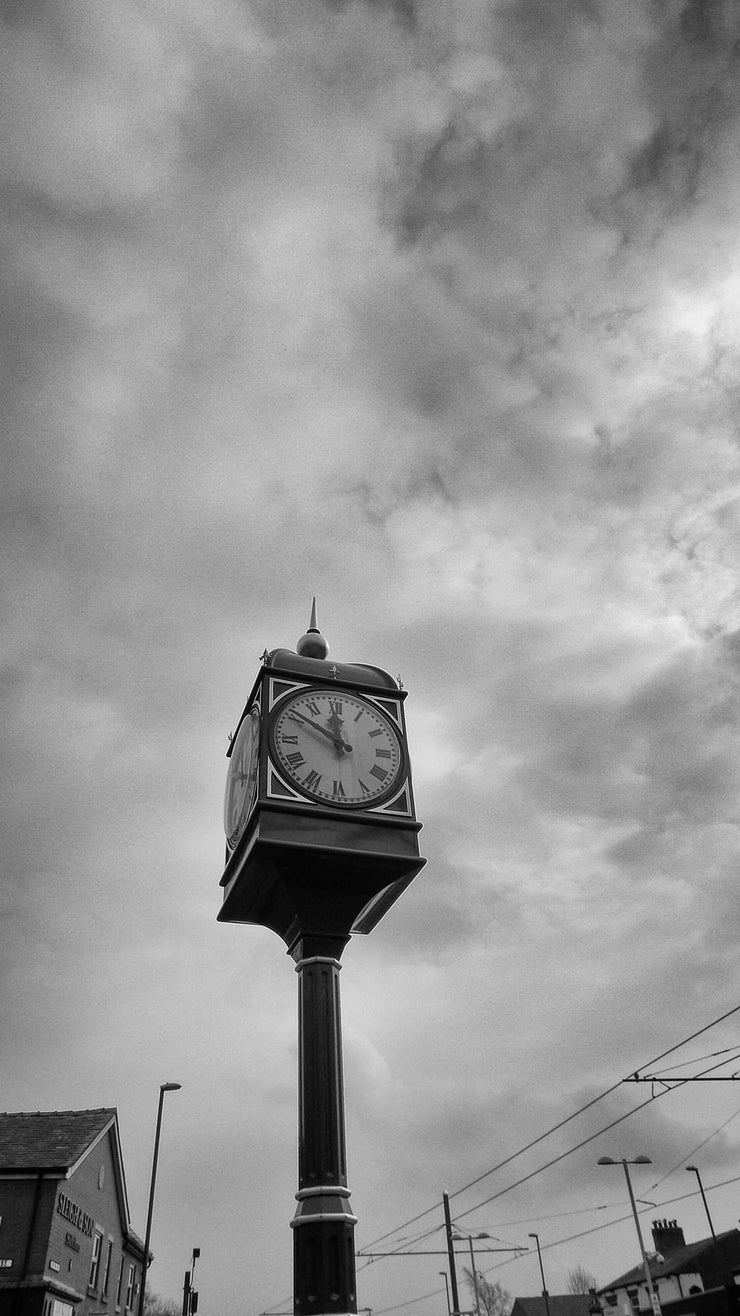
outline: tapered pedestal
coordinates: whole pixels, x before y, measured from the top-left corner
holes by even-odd
[[[294,1231],[294,1316],[339,1316],[357,1313],[354,1235],[356,1217],[351,1213],[347,1183],[339,977],[341,953],[348,938],[305,935],[291,949],[299,979],[299,1183],[297,1211],[291,1225]]]

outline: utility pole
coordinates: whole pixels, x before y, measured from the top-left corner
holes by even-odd
[[[453,1235],[448,1192],[443,1192],[443,1202],[449,1264],[450,1278],[452,1297],[452,1316],[459,1316],[460,1310],[457,1281]]]

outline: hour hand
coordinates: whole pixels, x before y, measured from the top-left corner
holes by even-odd
[[[329,726],[333,734],[335,741],[339,743],[346,751],[350,751],[351,747],[343,740],[341,732],[343,721],[335,709],[333,709],[328,721]]]
[[[352,747],[339,736],[310,719],[302,715],[292,711],[288,716],[292,719],[318,732],[329,740],[334,744],[338,751],[344,750],[350,752]]]

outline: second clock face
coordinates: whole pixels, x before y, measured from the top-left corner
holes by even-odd
[[[398,783],[403,770],[403,755],[399,737],[390,720],[371,702],[355,695],[323,689],[309,689],[288,699],[280,708],[273,723],[271,741],[275,759],[290,782],[302,793],[314,799],[341,807],[366,807],[387,796]]]
[[[234,850],[249,815],[254,794],[258,763],[259,735],[259,714],[254,707],[243,720],[235,737],[228,768],[224,807],[224,825],[229,849]]]

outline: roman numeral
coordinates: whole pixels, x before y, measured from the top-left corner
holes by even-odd
[[[383,733],[382,729],[377,729],[369,732],[369,737],[372,738],[382,735]]]
[[[375,777],[382,782],[385,780],[388,775],[388,771],[376,764],[371,770],[370,775]]]
[[[310,770],[306,777],[303,780],[303,784],[309,789],[316,790],[318,789],[318,785],[321,779],[321,774],[314,770]]]
[[[338,715],[342,715],[343,704],[341,700],[330,700],[330,711]]]
[[[286,755],[287,761],[292,768],[296,769],[304,764],[305,761],[300,751]]]
[[[359,721],[363,714],[364,710],[360,708],[360,710],[356,715],[353,720],[356,724]]]
[[[359,785],[363,793],[368,795],[371,793],[370,789],[362,780],[358,778]]]
[[[297,745],[298,742],[297,735],[289,735],[283,734],[281,740],[282,745],[289,744],[293,744]]]
[[[332,793],[334,798],[341,798],[345,797],[345,792],[341,782],[334,779],[333,784],[333,789]]]
[[[315,701],[311,700],[306,700],[306,706],[311,713],[314,717],[318,717],[320,714],[320,709],[318,705]]]
[[[391,759],[391,750],[384,748],[376,748],[376,757],[378,758]]]

